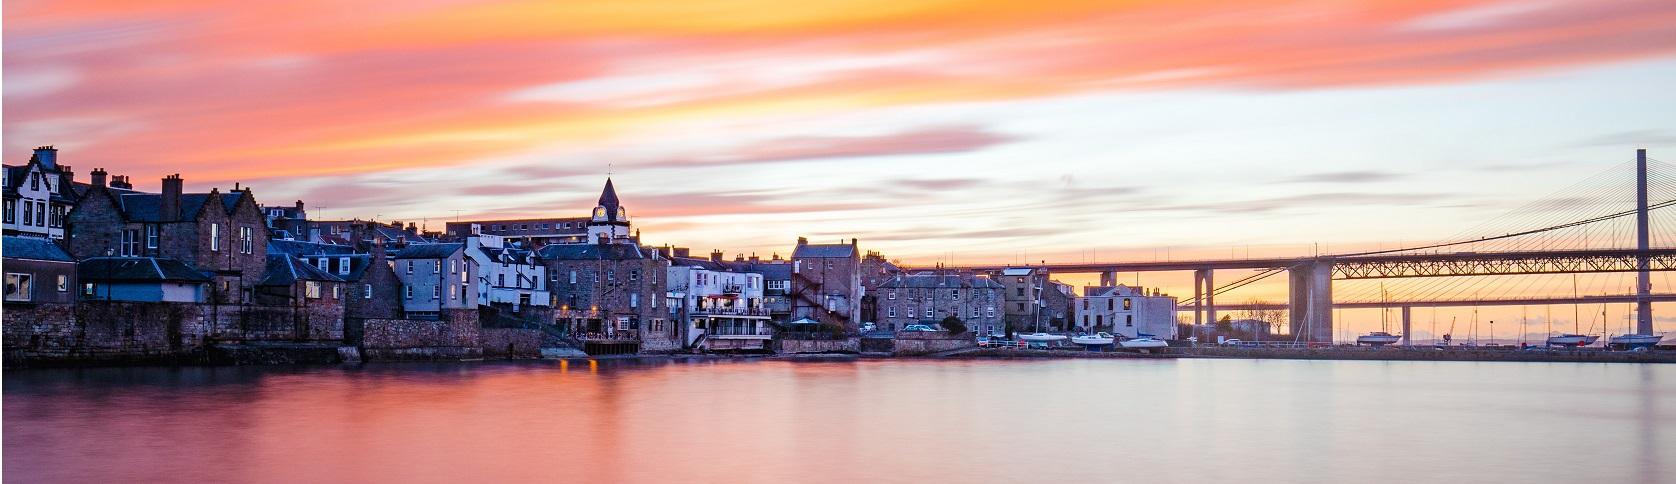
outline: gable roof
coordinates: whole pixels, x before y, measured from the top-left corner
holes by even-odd
[[[78,262],[78,278],[84,281],[149,282],[209,282],[211,278],[180,261],[174,259],[150,257],[94,257]]]
[[[312,265],[303,262],[296,257],[284,254],[269,254],[267,258],[266,275],[259,285],[270,286],[289,286],[300,280],[309,281],[343,282],[343,279],[320,270]]]
[[[853,257],[855,254],[855,246],[848,244],[803,244],[796,247],[792,255],[793,258],[842,258]]]
[[[461,243],[435,243],[433,244],[414,244],[410,245],[391,256],[392,259],[440,259],[450,257],[465,246]]]
[[[162,194],[133,192],[135,193],[115,193],[119,205],[128,220],[138,222],[164,222],[161,213]],[[180,201],[181,220],[195,220],[208,199],[208,193],[182,193]]]
[[[910,274],[893,277],[879,287],[886,288],[1001,288],[1000,284],[987,277],[978,276],[947,274]]]
[[[357,252],[352,248],[346,245],[327,244],[292,240],[275,239],[268,241],[268,250],[270,254],[276,253],[287,254],[296,256],[321,254],[332,255],[348,255]]]
[[[51,240],[41,238],[14,236],[3,236],[3,241],[0,245],[0,255],[7,259],[21,259],[62,262],[74,262],[73,258],[66,253],[61,247]]]

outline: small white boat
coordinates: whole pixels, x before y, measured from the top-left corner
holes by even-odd
[[[1546,343],[1550,346],[1575,347],[1586,344],[1585,342],[1589,337],[1584,335],[1574,334],[1562,334],[1554,336],[1547,337]]]
[[[1597,335],[1586,335],[1582,343],[1582,346],[1587,346],[1592,345],[1598,341],[1601,336]]]
[[[1357,337],[1356,343],[1359,345],[1365,344],[1375,346],[1382,346],[1396,343],[1401,340],[1401,336],[1391,334],[1387,332],[1379,331]]]
[[[1017,338],[1023,341],[1034,343],[1042,343],[1054,341],[1061,341],[1067,339],[1067,336],[1039,332],[1036,333],[1024,334],[1018,334]]]
[[[1653,347],[1662,339],[1663,335],[1650,335],[1626,334],[1624,335],[1614,336],[1609,339],[1609,347],[1616,349],[1626,349],[1649,348]]]
[[[1149,336],[1124,340],[1118,343],[1122,348],[1135,348],[1142,349],[1167,347],[1169,343]]]
[[[1073,343],[1085,345],[1107,345],[1112,344],[1115,340],[1114,336],[1105,332],[1088,335],[1081,335],[1070,338]]]

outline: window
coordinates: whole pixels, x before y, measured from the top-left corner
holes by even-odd
[[[1123,309],[1128,310],[1132,309],[1132,300],[1126,297],[1123,301]]]
[[[220,251],[219,224],[213,222],[210,226],[210,251]]]
[[[607,275],[607,281],[615,281],[614,270],[615,269],[611,270],[608,270]]]
[[[46,225],[46,220],[44,210],[46,206],[46,202],[35,202],[35,217],[37,226],[42,226]]]
[[[1133,326],[1133,315],[1125,315],[1126,322],[1126,326]]]
[[[630,293],[630,308],[638,308],[639,297],[639,293]]]
[[[1025,303],[1021,302],[1017,303],[1016,304],[1016,309],[1021,312],[1025,310]]]
[[[324,272],[330,272],[329,265],[329,260],[324,257],[320,257],[314,260],[316,267]]]
[[[68,292],[68,279],[67,275],[61,274],[56,276],[56,288],[58,292]]]
[[[953,289],[951,293],[952,299],[958,300],[960,296],[960,292],[959,289]]]
[[[31,190],[40,190],[40,184],[41,174],[32,172],[31,175]]]
[[[573,270],[569,272],[569,284],[577,284],[577,272]]]
[[[505,285],[505,274],[497,274],[497,286],[504,287]]]
[[[305,281],[305,297],[309,299],[319,299],[321,296],[320,283],[316,281]]]
[[[126,229],[121,231],[120,236],[120,243],[118,249],[119,256],[127,257],[131,257],[139,255],[139,235],[137,230],[131,229]]]
[[[1090,308],[1090,299],[1083,299],[1082,301],[1082,305],[1084,310],[1089,310]]]
[[[413,286],[405,286],[405,298],[411,300],[414,296]]]
[[[458,293],[455,286],[450,285],[449,296],[450,299],[458,299]]]
[[[155,225],[147,225],[145,229],[146,233],[146,247],[150,249],[156,249],[159,245],[159,227]]]
[[[33,225],[33,208],[34,202],[26,200],[23,203],[22,213],[23,211],[23,220],[22,225],[27,225],[25,226]]]
[[[65,207],[59,205],[55,205],[51,207],[50,213],[49,226],[52,227],[62,227],[64,223]]]
[[[16,207],[11,203],[6,203],[4,207],[3,220],[4,223],[14,223],[16,219]]]
[[[94,283],[84,283],[82,290],[84,297],[90,297],[94,296],[96,290]]]
[[[1015,289],[1015,295],[1021,297],[1025,295],[1024,292],[1024,288],[1020,287]]]
[[[251,227],[240,227],[240,235],[241,245],[240,252],[243,254],[253,254],[253,232]]]
[[[1107,303],[1108,301],[1108,306],[1107,310],[1109,311],[1114,310],[1115,306],[1115,301],[1108,298]]]
[[[454,260],[449,260],[449,273],[451,274],[458,273],[458,261]]]
[[[639,277],[639,270],[632,270],[629,272],[629,276],[628,280],[631,282],[638,281]]]
[[[888,309],[888,317],[894,318],[897,317],[897,313],[896,308],[892,307]]]
[[[373,288],[371,284],[363,284],[363,299],[371,299],[373,295]]]
[[[433,289],[431,299],[435,300],[440,298],[440,286],[433,286]]]
[[[340,257],[338,261],[339,265],[337,273],[341,275],[346,275],[350,273],[351,265],[349,257]]]
[[[895,300],[896,298],[896,292],[894,291],[889,291],[887,294],[887,299],[891,300]]]
[[[413,266],[412,261],[406,261],[403,263],[405,268],[405,273],[410,275],[414,273],[413,270]]]
[[[1015,280],[1016,282],[1021,284],[1025,282],[1025,278],[1023,277],[1016,277]]]
[[[552,283],[557,283],[558,281],[558,274],[555,270],[555,272],[549,273],[549,282]]]
[[[980,317],[980,309],[976,307],[973,307],[971,312],[971,316],[972,318],[976,318]]]
[[[1095,315],[1095,324],[1096,326],[1103,325],[1104,323],[1103,319],[1103,315]]]
[[[986,308],[986,316],[991,318],[995,317],[995,309],[994,305]]]
[[[20,273],[6,273],[5,301],[31,301],[33,292],[32,281],[32,274]]]
[[[341,286],[335,285],[332,288],[332,299],[341,299]]]
[[[433,273],[441,273],[442,267],[442,262],[439,258],[438,260],[434,261],[433,269]]]
[[[618,326],[618,330],[627,330],[631,329],[630,318],[626,316],[620,316],[617,318]]]
[[[934,317],[933,314],[933,310],[932,308],[928,306],[925,310],[925,316],[926,318],[930,318]]]

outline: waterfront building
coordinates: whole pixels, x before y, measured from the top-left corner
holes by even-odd
[[[899,275],[881,285],[880,308],[883,313],[878,323],[881,330],[894,331],[915,324],[923,324],[938,328],[942,321],[951,316],[960,320],[969,330],[983,334],[1004,332],[1002,285],[983,275],[931,272]]]
[[[879,300],[879,290],[883,284],[902,274],[902,270],[894,263],[887,260],[878,251],[868,251],[863,257],[859,266],[859,280],[862,288],[860,300],[859,321],[866,323],[879,323],[881,319],[881,306]]]
[[[589,221],[589,243],[545,245],[536,251],[537,258],[546,268],[548,287],[553,299],[555,322],[580,341],[590,354],[626,352],[671,352],[680,347],[676,325],[671,324],[666,302],[670,299],[666,283],[669,258],[659,251],[638,245],[638,237],[630,236],[626,209],[622,205],[609,178]]]
[[[1084,296],[1075,299],[1076,330],[1084,332],[1105,331],[1128,337],[1137,337],[1142,334],[1168,339],[1177,339],[1176,298],[1156,291],[1149,295],[1144,288],[1118,285],[1108,287],[1092,286],[1084,288]]]
[[[402,283],[397,276],[381,239],[375,238],[358,244],[348,245],[337,245],[285,240],[269,240],[269,253],[289,254],[320,270],[336,276],[344,281],[344,316],[348,327],[357,328],[360,321],[367,319],[401,319],[403,310]]]
[[[792,318],[807,318],[827,323],[841,324],[850,332],[857,331],[861,314],[860,302],[865,293],[861,281],[861,256],[856,238],[841,244],[812,244],[800,236],[792,255],[793,272],[791,284]]]
[[[401,296],[403,312],[410,319],[451,319],[451,314],[475,313],[480,302],[479,287],[473,277],[481,272],[475,260],[466,255],[465,244],[461,243],[412,244],[391,256],[395,264],[394,269],[403,286]]]
[[[178,174],[162,178],[161,193],[147,193],[106,185],[102,170],[96,170],[91,183],[68,215],[68,250],[74,257],[151,257],[177,260],[212,278],[207,301],[222,304],[247,303],[251,301],[253,289],[263,278],[268,265],[266,241],[270,239],[266,222],[250,190],[236,186],[225,194],[216,188],[206,193],[184,193],[184,182]]]
[[[509,307],[512,312],[518,313],[532,306],[551,307],[551,294],[546,287],[546,266],[536,260],[534,252],[526,247],[513,243],[501,236],[478,234],[465,238],[466,255],[475,260],[480,270],[478,281],[478,291],[483,297],[482,304]]]
[[[19,303],[47,303],[70,304],[75,302],[78,286],[76,261],[53,240],[44,238],[4,235],[0,244],[0,254],[3,258],[5,285],[4,301],[8,304]]]
[[[1004,305],[1006,324],[1015,331],[1062,330],[1069,326],[1071,307],[1075,294],[1072,286],[1052,280],[1045,269],[1026,267],[1005,268],[995,276],[1004,287]]]
[[[1,224],[3,235],[61,239],[65,237],[66,215],[75,204],[76,194],[73,188],[73,172],[71,167],[57,164],[57,150],[51,146],[43,146],[35,149],[28,162],[22,165],[4,165],[0,173],[4,216]]]
[[[210,298],[212,278],[179,260],[156,257],[113,257],[100,256],[84,259],[78,263],[77,278],[82,285],[81,299],[111,301],[204,303]]]
[[[298,257],[282,253],[269,253],[268,258],[268,269],[264,278],[257,286],[256,297],[257,304],[276,306],[328,306],[336,308],[335,314],[341,319],[343,301],[346,296],[345,280]]]
[[[792,276],[792,264],[777,253],[767,260],[763,260],[754,255],[746,258],[741,255],[732,262],[726,264],[733,270],[761,274],[763,284],[762,305],[768,313],[770,320],[783,322],[792,320],[792,301],[790,297]]]
[[[667,270],[668,294],[678,305],[669,309],[678,326],[683,347],[710,350],[765,350],[772,333],[768,323],[770,315],[764,304],[764,282],[762,274],[737,269],[722,261],[719,250],[710,259],[674,258]]]

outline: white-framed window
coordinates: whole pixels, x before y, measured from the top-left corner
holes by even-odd
[[[896,298],[896,293],[893,289],[893,291],[889,291],[887,294],[887,299],[891,300],[895,300]]]
[[[159,227],[156,225],[148,225],[145,226],[146,247],[150,249],[155,249],[159,247]]]
[[[441,273],[442,267],[442,261],[439,259],[434,261],[433,273]]]
[[[994,318],[996,310],[995,307],[991,306],[986,308],[986,317]]]
[[[136,256],[140,255],[140,235],[138,229],[126,229],[121,232],[121,245],[119,249],[119,254],[126,257]]]
[[[405,291],[405,297],[410,300],[414,298],[414,293],[413,286],[409,285],[404,287]],[[370,286],[369,289],[370,291]]]
[[[932,308],[928,306],[925,310],[925,317],[927,318],[931,318],[934,316],[934,312]]]
[[[33,294],[33,275],[26,273],[7,273],[5,276],[5,293],[4,300],[11,301],[31,301]]]
[[[403,262],[405,269],[405,273],[410,275],[414,274],[413,263],[412,261],[405,261]]]
[[[363,299],[371,299],[373,295],[373,288],[371,284],[363,284]]]
[[[431,297],[433,300],[440,299],[440,286],[433,286],[433,292]]]
[[[569,273],[569,284],[573,284],[573,285],[577,283],[577,271],[571,270]]]
[[[305,297],[309,299],[319,299],[321,295],[320,283],[316,281],[305,281]]]
[[[897,313],[896,308],[892,307],[888,309],[888,313],[887,316],[893,318],[897,317]]]
[[[631,308],[638,308],[639,297],[639,293],[630,293],[630,304]]]
[[[320,257],[315,259],[315,264],[317,268],[323,272],[329,272],[329,260],[325,257]]]
[[[450,259],[449,262],[449,274],[453,274],[458,272],[458,268],[457,265],[458,261]]]
[[[625,331],[631,329],[630,322],[630,318],[627,316],[619,316],[617,319],[618,326],[618,330],[623,330]]]
[[[60,274],[56,276],[56,288],[58,292],[68,292],[68,279],[67,275]]]
[[[332,288],[332,299],[341,299],[342,295],[341,294],[341,286],[335,285]]]
[[[971,313],[971,317],[976,318],[980,317],[980,308],[976,307],[973,307]]]
[[[219,236],[219,223],[211,223],[210,228],[210,237],[211,241],[210,248],[211,251],[219,251],[221,246]]]
[[[351,262],[349,257],[340,257],[338,261],[339,265],[337,273],[341,275],[346,275],[350,273],[351,266]]]
[[[456,286],[450,285],[449,296],[450,299],[458,299],[458,292]]]
[[[29,226],[34,225],[33,220],[33,209],[34,201],[24,200],[22,209],[23,217],[22,225]]]
[[[240,238],[241,242],[240,251],[243,254],[252,254],[254,244],[252,227],[240,227]]]

